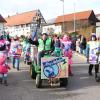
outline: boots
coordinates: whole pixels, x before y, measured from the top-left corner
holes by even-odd
[[[0,78],[0,84],[2,84],[2,78]]]

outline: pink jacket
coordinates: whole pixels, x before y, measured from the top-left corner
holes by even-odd
[[[10,69],[10,68],[6,63],[6,54],[2,53],[0,53],[0,73],[6,74],[7,72],[8,74],[8,69]]]

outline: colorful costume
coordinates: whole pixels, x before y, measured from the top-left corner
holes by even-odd
[[[98,53],[100,50],[100,42],[96,40],[96,36],[94,35],[91,36],[91,42],[90,40],[87,44],[87,54],[88,62],[90,63],[88,72],[90,76],[91,74],[92,76],[92,71],[94,65],[95,67],[95,78],[97,78],[97,74],[99,71],[99,57]]]
[[[63,39],[62,42],[62,46],[64,54],[64,56],[68,57],[68,61],[69,59],[68,64],[72,65],[72,53],[71,46],[72,42],[67,40],[68,39]]]
[[[89,54],[88,52],[89,58],[89,62],[90,64],[94,64],[94,65],[99,63],[99,56],[97,54],[100,50],[100,43],[97,41],[90,41],[89,43],[88,41],[88,45],[87,43],[89,50]]]
[[[22,51],[21,45],[19,41],[13,41],[11,44],[10,53],[12,57],[13,68],[17,68],[17,70],[19,70],[19,66],[20,58]]]
[[[72,52],[71,47],[72,43],[68,38],[67,36],[64,36],[62,41],[62,45],[63,51],[65,57],[68,57],[68,61],[69,69],[69,75],[72,75],[71,67],[72,63]]]
[[[7,53],[6,46],[6,42],[1,36],[0,39],[0,82],[1,84],[4,79],[4,84],[7,85],[7,78],[9,66],[7,64]]]
[[[30,59],[31,55],[31,46],[27,39],[24,39],[23,44],[23,48],[24,60],[25,63],[31,62],[31,57]]]

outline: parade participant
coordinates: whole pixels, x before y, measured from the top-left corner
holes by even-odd
[[[87,42],[86,44],[86,38],[83,36],[81,36],[80,47],[80,53],[86,55],[86,46]]]
[[[62,46],[65,58],[66,57],[68,57],[68,63],[69,75],[72,76],[73,76],[72,70],[71,65],[72,67],[72,51],[71,47],[72,43],[71,41],[71,37],[70,37],[66,35],[65,34],[62,40]]]
[[[59,57],[61,54],[61,42],[58,36],[56,34],[54,37],[54,56],[55,56]]]
[[[9,60],[9,53],[11,41],[11,37],[9,36],[9,32],[5,32],[4,30],[3,34],[3,38],[6,42],[6,47],[7,53],[7,57]]]
[[[17,35],[16,37],[15,35],[14,40],[11,40],[14,42],[11,42],[10,55],[11,53],[12,59],[13,68],[17,68],[18,71],[19,69],[20,59],[22,51],[21,44],[19,41]]]
[[[31,44],[29,42],[27,37],[22,37],[23,39],[22,45],[23,47],[23,51],[24,59],[24,63],[28,63],[27,64],[31,63]]]
[[[94,34],[92,34],[91,39],[87,44],[87,49],[88,47],[87,52],[87,61],[88,61],[90,65],[89,66],[89,70],[88,71],[89,75],[92,75],[92,71],[94,65],[95,67],[95,78],[97,78],[97,74],[99,71],[99,66],[97,53],[100,51],[100,42],[98,41],[97,40],[96,35]]]
[[[76,43],[76,52],[80,53],[80,41],[81,43],[80,37],[78,37]]]
[[[3,39],[3,36],[1,32],[0,34],[0,81],[1,85],[3,80],[4,82],[4,83],[7,87],[8,83],[7,85],[7,75],[9,66],[7,64],[7,56],[6,43],[5,39]]]
[[[53,51],[54,47],[54,44],[52,40],[48,35],[49,34],[43,33],[41,38],[35,40],[34,38],[34,42],[32,39],[29,39],[30,43],[37,46],[38,48],[37,61],[37,63],[40,67],[41,63],[41,57],[43,57],[46,52],[47,54]]]

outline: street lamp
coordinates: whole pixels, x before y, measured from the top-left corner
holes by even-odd
[[[64,19],[64,0],[59,0],[62,1],[63,5],[63,34],[65,30]]]

